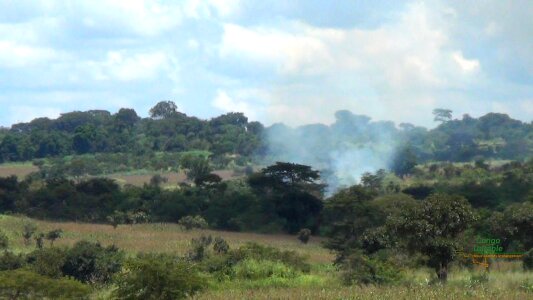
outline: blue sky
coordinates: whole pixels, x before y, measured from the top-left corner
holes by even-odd
[[[146,116],[150,107],[161,100],[174,100],[182,112],[204,118],[231,111],[243,111],[252,119],[266,123],[283,122],[292,125],[321,122],[330,123],[336,110],[345,109],[380,120],[407,122],[433,127],[431,110],[438,107],[451,108],[457,118],[466,112],[476,117],[491,111],[508,113],[511,117],[531,122],[533,114],[533,1],[320,1],[316,0],[284,1],[209,0],[161,1],[46,1],[0,0],[0,125],[4,126],[41,116],[56,117],[61,113],[75,110],[106,109],[113,112],[124,106],[134,108],[139,115]]]

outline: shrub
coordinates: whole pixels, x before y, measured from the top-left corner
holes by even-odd
[[[90,292],[89,287],[75,280],[63,278],[61,279],[53,279],[25,270],[20,270],[4,271],[0,271],[0,298],[5,299],[87,299]]]
[[[25,263],[25,258],[21,255],[16,255],[8,251],[4,251],[3,255],[1,256],[0,257],[0,271],[11,270],[17,269],[22,267]]]
[[[211,236],[206,236],[202,235],[200,238],[196,239],[193,238],[191,241],[192,249],[189,251],[188,256],[189,260],[194,261],[201,261],[208,257],[208,250],[209,244],[210,246],[213,241],[213,240]]]
[[[108,282],[115,273],[120,271],[123,259],[123,253],[113,246],[104,247],[97,243],[85,241],[78,241],[72,248],[67,251],[65,262],[62,268],[63,274],[73,277],[83,282],[94,282],[103,283]]]
[[[50,246],[52,247],[55,240],[61,237],[62,233],[62,230],[60,229],[56,229],[49,231],[45,236],[46,239],[50,241]]]
[[[218,254],[226,254],[229,250],[229,245],[224,239],[220,237],[216,237],[214,241],[213,248],[214,251]]]
[[[306,262],[306,258],[293,251],[283,251],[272,247],[260,245],[256,243],[248,243],[229,253],[230,259],[234,262],[238,262],[247,258],[259,260],[263,260],[278,261],[297,270],[304,272],[310,272],[310,265]]]
[[[34,237],[36,244],[36,248],[38,249],[42,249],[44,245],[44,237],[45,237],[44,233],[39,233]]]
[[[342,277],[345,284],[385,284],[397,282],[401,279],[400,270],[391,264],[383,260],[367,256],[360,253],[354,253],[345,258],[341,263]]]
[[[6,234],[5,233],[0,231],[0,250],[4,250],[8,248],[9,244],[9,240]]]
[[[301,229],[298,233],[298,240],[300,240],[303,244],[307,244],[311,236],[311,230],[304,228],[305,229]]]
[[[526,252],[522,258],[523,266],[524,270],[533,270],[533,248],[532,248],[527,252]]]
[[[57,248],[38,249],[27,255],[27,261],[30,265],[32,270],[38,274],[54,278],[58,278],[63,276],[63,272],[62,269],[65,263],[66,259],[66,250]]]
[[[190,230],[195,228],[198,229],[205,229],[209,226],[206,220],[200,216],[185,216],[178,221],[178,224],[184,227],[186,230]]]
[[[23,226],[23,231],[22,235],[24,240],[24,244],[27,246],[29,245],[33,236],[37,229],[37,227],[34,223],[30,222],[26,222]]]
[[[148,254],[144,255],[139,255],[136,259],[131,259],[126,262],[124,267],[125,271],[119,274],[116,281],[117,288],[114,293],[116,298],[121,299],[129,299],[133,300],[138,299],[159,299],[164,300],[169,299],[184,299],[193,295],[205,288],[206,284],[205,280],[199,276],[193,266],[184,261],[180,261],[168,255],[158,254]]]
[[[294,278],[298,275],[298,272],[281,262],[277,261],[263,260],[250,259],[246,259],[236,264],[234,268],[236,277],[240,279],[251,280],[256,280],[268,278],[272,277],[277,278],[283,278],[287,279]]]

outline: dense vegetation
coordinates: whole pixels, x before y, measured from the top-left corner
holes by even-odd
[[[245,161],[258,157],[263,158],[272,156],[276,160],[288,160],[284,153],[294,153],[290,142],[297,139],[299,149],[313,149],[313,151],[300,151],[299,156],[311,156],[318,161],[327,157],[332,147],[341,149],[347,145],[354,146],[366,145],[376,152],[384,151],[384,148],[398,148],[410,151],[418,162],[433,161],[468,161],[479,158],[523,160],[533,155],[533,124],[515,120],[504,114],[491,113],[476,119],[465,114],[461,119],[452,119],[451,112],[435,111],[435,120],[442,123],[432,130],[402,122],[397,128],[393,122],[371,122],[369,116],[355,115],[348,111],[336,112],[336,122],[329,126],[318,124],[290,128],[278,123],[266,128],[259,122],[251,122],[241,113],[230,113],[208,120],[203,120],[180,113],[172,101],[159,103],[151,109],[149,118],[140,118],[133,109],[122,108],[115,114],[101,110],[64,113],[58,119],[39,118],[27,123],[14,124],[9,128],[0,128],[0,162],[23,161],[41,158],[100,153],[121,153],[142,159],[129,159],[135,161],[154,156],[159,152],[179,152],[195,150],[209,151],[218,163],[228,162],[227,156],[240,157]],[[400,166],[396,166],[398,172],[404,172]],[[310,158],[302,157],[303,162]],[[395,167],[394,161],[390,167]]]
[[[402,123],[399,130],[389,122],[370,122],[369,118],[338,111],[336,122],[330,126],[315,125],[291,129],[278,124],[267,128],[256,122],[249,122],[242,114],[232,113],[206,121],[180,114],[172,102],[161,102],[151,109],[150,118],[140,119],[133,110],[123,109],[114,115],[100,111],[78,112],[63,115],[56,120],[38,119],[0,131],[0,157],[5,161],[32,160],[38,170],[24,178],[0,177],[0,215],[21,214],[37,219],[99,223],[117,229],[126,224],[176,222],[186,231],[213,229],[219,230],[292,234],[305,248],[317,235],[323,239],[323,246],[334,254],[333,264],[324,268],[346,285],[397,285],[410,287],[414,281],[406,277],[409,270],[431,268],[433,282],[447,283],[451,268],[471,268],[471,263],[457,254],[461,251],[471,251],[473,241],[482,238],[494,238],[506,252],[524,253],[523,268],[530,271],[533,242],[533,138],[532,125],[513,120],[505,115],[491,113],[476,120],[465,115],[462,120],[451,120],[451,111],[435,110],[435,118],[443,123],[432,131]],[[306,259],[297,253],[253,243],[232,246],[221,236],[199,235],[191,240],[187,254],[126,253],[114,245],[81,240],[67,247],[54,244],[66,234],[57,227],[45,233],[29,221],[15,237],[25,243],[22,251],[12,251],[13,233],[0,235],[0,291],[8,298],[85,298],[98,286],[110,291],[106,297],[120,299],[179,299],[194,295],[206,289],[229,286],[285,286],[312,285],[321,280]],[[253,162],[271,160],[293,152],[291,140],[301,140],[298,136],[313,137],[299,147],[317,150],[313,156],[328,156],[328,147],[341,142],[346,148],[364,144],[380,154],[386,143],[397,150],[387,169],[364,173],[357,184],[328,190],[323,177],[327,175],[328,165],[319,171],[308,165],[279,161],[259,169]],[[155,175],[143,186],[123,185],[100,175],[139,169],[153,170]],[[185,171],[187,181],[166,184],[162,171]],[[212,171],[231,167],[240,177],[225,181]],[[470,280],[472,285],[487,281],[484,276]],[[526,293],[532,284],[524,282]]]

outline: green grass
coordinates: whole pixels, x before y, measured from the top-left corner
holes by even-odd
[[[205,274],[209,281],[209,288],[193,299],[533,299],[533,273],[522,271],[520,262],[504,262],[494,265],[486,277],[482,275],[486,272],[479,268],[472,270],[455,267],[450,270],[448,285],[430,285],[435,278],[433,270],[425,268],[413,270],[405,270],[405,277],[398,285],[388,286],[344,286],[341,282],[338,271],[331,263],[333,255],[320,246],[321,239],[313,237],[308,245],[304,245],[297,241],[296,236],[201,230],[185,231],[176,224],[159,223],[155,224],[121,225],[116,229],[104,224],[89,224],[70,222],[53,222],[33,220],[24,217],[0,215],[0,229],[8,235],[13,252],[24,253],[32,251],[34,246],[24,246],[21,234],[24,223],[30,221],[36,223],[39,231],[45,232],[57,228],[63,229],[65,235],[54,243],[58,247],[70,245],[82,239],[100,242],[105,245],[115,244],[130,256],[140,252],[158,252],[184,255],[190,247],[190,240],[204,234],[224,237],[229,243],[232,249],[251,241],[285,250],[292,250],[309,257],[312,270],[308,273],[295,272],[278,263],[260,263],[252,261],[244,263],[241,275],[234,280],[219,281],[213,276]],[[95,289],[92,299],[109,299],[113,286]],[[249,275],[256,271],[260,275]]]

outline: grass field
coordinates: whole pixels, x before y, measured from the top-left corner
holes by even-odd
[[[160,252],[185,254],[189,248],[191,239],[206,234],[224,237],[233,248],[251,241],[287,250],[293,250],[308,257],[312,265],[311,273],[288,282],[258,281],[211,283],[209,289],[196,296],[195,299],[412,299],[533,299],[533,273],[521,271],[520,262],[503,262],[489,272],[488,277],[485,281],[478,281],[475,276],[482,274],[483,270],[452,269],[449,276],[449,283],[444,286],[427,284],[435,276],[430,269],[406,270],[404,283],[393,286],[343,286],[338,277],[338,273],[331,264],[333,255],[320,246],[321,239],[315,237],[306,245],[301,244],[294,236],[202,230],[185,231],[177,224],[153,224],[121,225],[114,229],[111,225],[68,222],[54,222],[31,220],[38,225],[38,230],[44,232],[58,228],[64,231],[64,236],[55,242],[55,246],[70,245],[81,239],[98,241],[105,245],[114,244],[132,255],[138,252]],[[35,246],[24,246],[21,234],[24,223],[31,221],[24,217],[0,215],[0,229],[7,234],[15,252],[28,252],[33,250]],[[109,288],[96,290],[92,299],[106,299],[110,292]]]
[[[13,175],[15,175],[19,178],[23,178],[27,175],[33,172],[38,171],[37,167],[33,166],[31,162],[25,162],[23,163],[10,163],[0,164],[0,177],[5,177]]]

